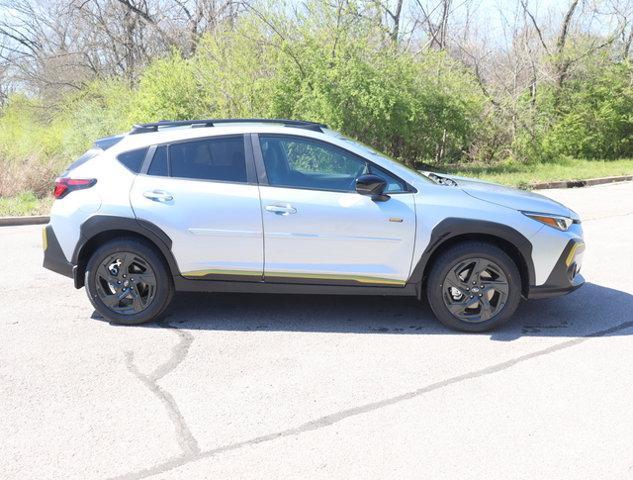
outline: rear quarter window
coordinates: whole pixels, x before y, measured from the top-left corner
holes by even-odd
[[[131,171],[135,173],[139,173],[148,150],[148,148],[143,148],[122,153],[117,156],[118,161]]]

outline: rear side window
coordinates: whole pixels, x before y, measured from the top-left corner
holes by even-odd
[[[160,146],[156,148],[152,161],[148,170],[148,175],[163,176],[168,176],[167,151],[167,146]]]
[[[148,148],[144,148],[142,149],[134,150],[122,153],[117,156],[117,159],[125,166],[130,170],[136,173],[139,173],[146,155]]]
[[[174,144],[169,147],[170,176],[183,178],[235,182],[246,182],[247,178],[243,136],[235,136],[207,139]]]

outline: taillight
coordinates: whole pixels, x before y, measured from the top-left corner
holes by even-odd
[[[75,190],[84,189],[92,187],[96,183],[97,179],[77,179],[62,177],[55,179],[55,186],[53,194],[56,199],[60,199],[64,197],[69,193]]]

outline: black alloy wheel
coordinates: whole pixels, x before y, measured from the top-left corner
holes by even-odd
[[[108,256],[101,262],[96,273],[96,288],[98,296],[105,306],[117,314],[128,315],[140,313],[150,305],[156,295],[156,278],[153,270],[147,261],[139,255],[132,252],[122,251]]]
[[[104,317],[114,323],[132,325],[158,320],[170,304],[174,293],[173,279],[170,270],[159,250],[148,241],[136,238],[122,238],[106,242],[93,253],[87,263],[85,273],[85,284],[88,297],[97,311]]]
[[[438,319],[445,325],[453,329],[470,332],[481,332],[493,329],[508,321],[518,307],[521,298],[522,280],[517,264],[505,251],[493,244],[482,241],[464,241],[448,248],[433,260],[426,282],[427,297],[431,308]]]
[[[445,277],[443,284],[443,299],[446,306],[451,313],[459,319],[466,322],[477,323],[488,321],[500,312],[506,304],[509,290],[508,280],[502,269],[493,261],[479,257],[474,257],[462,261],[451,267]]]

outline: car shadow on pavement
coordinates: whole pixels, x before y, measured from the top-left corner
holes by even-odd
[[[190,330],[243,331],[284,331],[368,334],[460,334],[444,327],[435,319],[427,303],[408,297],[241,294],[210,294],[178,293],[162,323]],[[621,328],[610,333],[609,328],[631,322],[633,327],[633,295],[617,290],[588,283],[580,289],[566,296],[552,299],[523,302],[509,323],[495,331],[483,334],[496,341],[511,341],[524,336],[581,337],[596,335],[628,335],[633,329]]]

